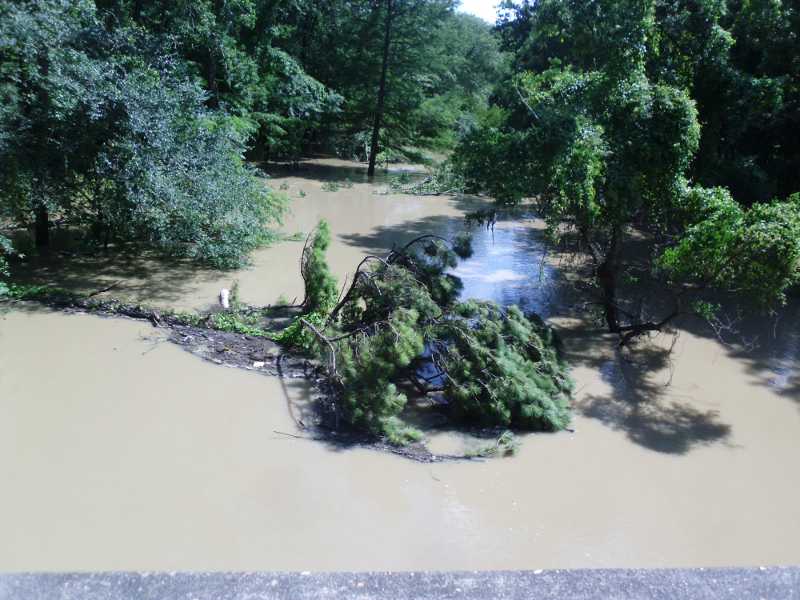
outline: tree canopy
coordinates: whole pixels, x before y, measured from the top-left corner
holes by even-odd
[[[47,246],[50,220],[54,218],[85,228],[92,239],[107,244],[111,241],[145,241],[170,254],[193,257],[216,266],[237,266],[246,260],[248,252],[270,237],[264,225],[279,217],[281,205],[243,162],[246,134],[231,115],[206,107],[207,94],[187,73],[186,66],[166,53],[162,41],[136,29],[105,29],[92,3],[50,1],[4,5],[0,28],[4,109],[0,119],[0,159],[5,165],[0,180],[3,215],[24,224],[35,219],[36,245]]]
[[[779,2],[749,3],[736,13],[737,3],[630,0],[546,0],[508,4],[499,24],[505,47],[514,53],[514,74],[497,87],[494,108],[486,113],[479,128],[464,137],[455,157],[472,188],[484,190],[503,203],[531,199],[549,222],[552,234],[573,234],[594,265],[595,280],[608,328],[628,339],[649,330],[662,328],[671,318],[700,304],[703,290],[727,290],[770,307],[781,303],[798,280],[798,196],[772,200],[768,194],[796,190],[796,184],[781,163],[792,158],[791,142],[781,142],[773,124],[797,118],[798,105],[782,101],[792,92],[793,67],[776,59],[765,72],[764,55],[744,61],[739,49],[753,43],[754,27],[765,27],[768,19],[778,19],[776,40],[763,40],[766,52],[797,15]],[[649,276],[659,279],[672,291],[676,306],[651,320],[641,313],[642,298],[621,297],[622,281],[639,276],[626,248],[634,231],[645,232],[655,244]],[[770,152],[780,154],[779,162],[767,157]],[[737,35],[746,40],[737,49]],[[751,140],[760,139],[756,153]]]

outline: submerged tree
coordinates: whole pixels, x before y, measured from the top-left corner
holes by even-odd
[[[521,35],[540,52],[527,47],[527,61],[536,71],[523,71],[499,91],[503,106],[487,116],[482,127],[466,138],[456,158],[474,187],[484,189],[503,202],[515,203],[529,198],[547,219],[553,236],[572,235],[591,260],[605,323],[626,342],[644,332],[660,330],[677,315],[699,309],[708,316],[702,293],[712,287],[755,298],[763,304],[781,303],[786,290],[798,281],[800,205],[795,199],[743,209],[725,190],[696,187],[687,181],[690,164],[699,144],[701,131],[695,104],[686,91],[647,70],[654,40],[658,39],[653,3],[645,0],[583,3],[566,0],[550,0],[523,7],[527,25],[509,30],[508,35]],[[646,276],[665,284],[670,292],[647,304],[641,296],[624,294],[626,284]],[[646,235],[655,258],[645,268],[627,254],[634,232]],[[544,66],[546,47],[559,58]],[[664,296],[671,298],[672,305],[664,307]]]
[[[568,424],[572,384],[559,354],[553,332],[535,315],[525,315],[516,307],[505,309],[491,302],[457,302],[461,281],[445,272],[470,251],[466,237],[452,245],[437,236],[422,236],[384,257],[370,256],[361,261],[350,286],[339,303],[320,320],[298,320],[308,335],[294,339],[326,359],[329,379],[335,398],[334,414],[335,420],[386,438],[393,443],[403,443],[419,438],[419,433],[402,420],[409,394],[427,399],[454,422],[491,427],[510,427],[529,430],[560,430]]]

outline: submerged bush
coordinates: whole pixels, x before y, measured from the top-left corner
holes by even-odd
[[[456,166],[452,161],[445,161],[429,171],[428,175],[419,181],[413,182],[409,174],[404,172],[390,180],[388,192],[421,195],[459,194],[464,192],[467,186],[466,179],[460,167]]]
[[[735,291],[738,295],[750,297],[766,307],[785,303],[787,291],[800,281],[800,192],[782,201],[775,199],[769,203],[757,203],[748,209],[744,208],[723,188],[704,188],[696,187],[686,190],[680,216],[686,221],[685,229],[675,245],[667,249],[659,258],[657,266],[672,279],[709,283],[718,289]]]
[[[323,319],[318,311],[304,334],[307,347],[327,361],[329,379],[336,396],[336,418],[357,429],[382,437],[397,445],[418,439],[421,434],[402,420],[409,393],[428,397],[453,420],[468,425],[536,430],[560,430],[568,425],[572,384],[565,364],[559,357],[553,333],[537,316],[526,317],[517,307],[505,309],[492,302],[457,302],[462,282],[445,271],[455,265],[459,255],[466,256],[471,250],[465,238],[453,244],[435,236],[423,236],[383,257],[366,257],[345,296]]]

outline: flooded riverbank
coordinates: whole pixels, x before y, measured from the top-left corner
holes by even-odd
[[[415,235],[461,229],[464,210],[473,206],[475,202],[449,197],[428,197],[375,193],[385,188],[391,173],[385,173],[373,183],[367,182],[363,166],[346,161],[323,159],[301,164],[296,170],[281,166],[266,167],[272,176],[267,180],[272,189],[290,198],[290,209],[280,229],[287,235],[302,233],[301,241],[280,243],[253,252],[251,266],[235,271],[225,272],[202,268],[188,261],[165,261],[138,251],[133,255],[98,254],[94,256],[63,256],[57,253],[32,259],[15,268],[15,279],[32,283],[53,285],[81,293],[89,293],[117,284],[108,294],[128,301],[186,310],[204,309],[215,303],[220,289],[238,281],[243,301],[257,306],[275,303],[282,296],[289,300],[302,296],[303,290],[299,269],[299,259],[305,235],[313,229],[322,218],[328,221],[336,237],[327,257],[341,285],[347,273],[351,273],[366,252],[386,252],[396,243],[407,241]]]
[[[516,457],[485,462],[424,465],[372,450],[338,448],[285,434],[299,435],[289,410],[308,401],[307,385],[210,365],[165,342],[149,324],[19,307],[0,315],[0,514],[0,570],[309,570],[504,569],[761,565],[800,563],[800,488],[794,470],[800,456],[800,394],[797,356],[798,340],[792,312],[776,328],[763,324],[762,350],[747,353],[724,344],[687,322],[669,354],[673,338],[664,335],[631,354],[618,352],[612,339],[577,317],[556,289],[557,265],[542,259],[541,227],[533,222],[505,223],[476,235],[476,255],[456,269],[465,282],[465,294],[508,302],[524,301],[560,328],[577,385],[573,433],[526,435]],[[364,255],[425,232],[452,233],[460,229],[466,199],[382,195],[353,175],[352,188],[324,191],[325,180],[347,180],[340,170],[323,165],[274,180],[294,198],[294,213],[286,228],[307,231],[322,216],[329,220],[335,237],[329,257],[341,278]],[[234,275],[151,269],[143,264],[141,277],[124,280],[125,293],[187,307],[205,307]],[[284,243],[257,253],[253,268],[236,274],[246,301],[263,304],[302,292],[296,264],[302,244]],[[96,290],[101,279],[118,277],[119,265],[86,282],[62,266],[59,275]],[[459,449],[460,434],[437,435],[432,444],[440,453]]]

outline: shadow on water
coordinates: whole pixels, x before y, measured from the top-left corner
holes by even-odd
[[[366,252],[374,254],[385,254],[393,248],[403,245],[420,236],[432,234],[439,235],[446,238],[452,238],[459,232],[463,230],[463,218],[454,216],[437,215],[412,221],[407,221],[395,226],[383,226],[377,227],[368,233],[353,233],[341,234],[337,237],[348,244],[362,249]]]
[[[412,220],[407,220],[398,224],[376,226],[367,232],[357,232],[340,235],[340,239],[349,245],[361,248],[368,252],[377,253],[384,253],[396,246],[404,244],[420,236],[433,234],[452,239],[466,230],[464,214],[488,206],[487,201],[477,197],[464,195],[454,196],[443,196],[434,197],[444,205],[450,208],[453,214],[435,214]],[[396,202],[413,202],[414,198],[403,197]],[[484,230],[474,229],[479,239]]]
[[[748,372],[755,384],[766,387],[778,395],[791,400],[800,405],[800,327],[800,303],[796,298],[786,307],[771,317],[750,318],[745,325],[746,332],[756,341],[756,346],[752,348],[732,344],[728,349],[729,356],[745,364]]]
[[[90,294],[113,285],[112,294],[132,296],[148,304],[168,305],[179,302],[199,284],[217,280],[223,275],[220,271],[204,267],[188,259],[165,258],[150,250],[135,248],[112,249],[88,253],[72,250],[80,245],[70,245],[64,242],[66,250],[57,248],[27,258],[22,262],[12,265],[12,277],[16,283],[23,284],[54,286],[81,294]]]
[[[642,342],[630,350],[620,349],[613,337],[601,331],[585,331],[564,333],[568,343],[567,359],[575,366],[586,366],[598,370],[601,377],[611,388],[610,393],[586,394],[575,402],[574,409],[585,417],[593,419],[614,430],[623,432],[629,440],[643,447],[660,453],[682,455],[696,448],[717,443],[726,443],[731,433],[731,426],[721,421],[717,410],[701,410],[692,405],[695,399],[690,395],[678,393],[671,385],[673,370],[681,367],[673,362],[672,347],[670,343]]]

